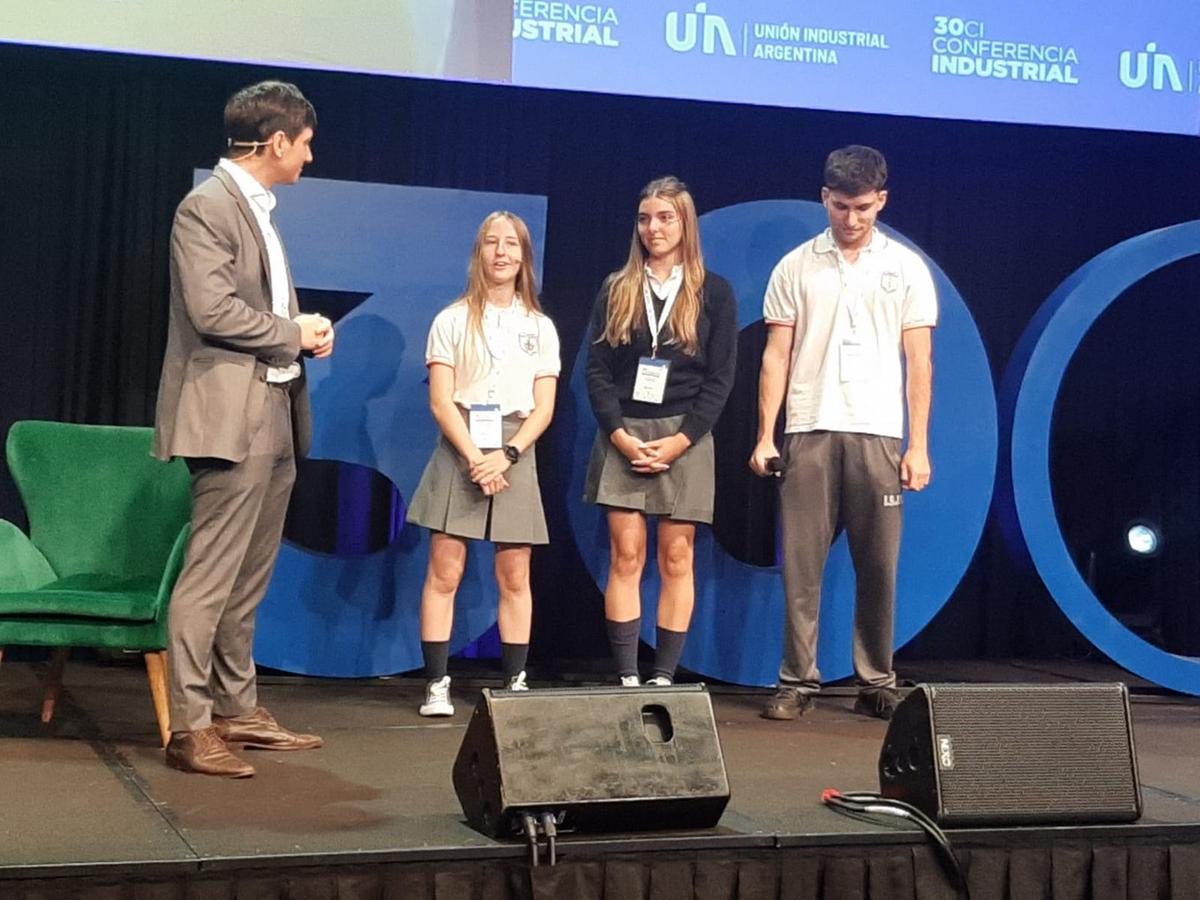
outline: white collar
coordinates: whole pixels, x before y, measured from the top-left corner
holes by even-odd
[[[666,279],[660,279],[651,269],[648,263],[643,268],[651,283],[657,287],[669,289],[672,284],[682,280],[683,268],[682,264],[677,264],[673,266],[670,273]]]
[[[491,302],[491,301],[485,298],[485,308],[494,310],[501,312],[525,307],[520,294],[514,294],[512,302],[506,306],[500,306]]]
[[[831,228],[827,228],[814,239],[813,251],[818,253],[842,252],[833,236]],[[882,250],[887,246],[889,239],[878,227],[873,227],[871,239],[866,246],[862,248],[860,252],[874,253]]]
[[[222,157],[217,164],[217,168],[221,169],[231,176],[241,193],[263,213],[269,215],[275,207],[277,200],[274,194],[268,189],[264,187],[244,168],[231,159]]]

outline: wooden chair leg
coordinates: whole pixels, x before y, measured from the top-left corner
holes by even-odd
[[[41,714],[41,721],[46,724],[52,721],[56,705],[61,694],[63,673],[70,649],[66,647],[55,648],[47,678]]]
[[[4,652],[4,648],[0,646],[0,662],[4,661],[3,660]]]
[[[167,682],[167,671],[168,651],[146,651],[144,658],[157,721],[163,746],[166,746],[170,738],[169,708]]]

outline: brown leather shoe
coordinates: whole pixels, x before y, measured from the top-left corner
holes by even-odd
[[[777,688],[775,694],[766,702],[760,714],[764,718],[778,720],[794,720],[804,715],[812,710],[814,702],[811,694],[796,687],[781,683]]]
[[[316,749],[323,745],[323,739],[316,735],[298,734],[283,728],[265,708],[259,706],[251,714],[235,717],[213,716],[213,726],[221,739],[230,743],[242,743],[248,748],[256,749],[286,751]]]
[[[181,771],[235,778],[253,777],[255,771],[253,767],[233,754],[219,736],[216,729],[211,726],[195,731],[173,733],[165,750],[166,765]]]

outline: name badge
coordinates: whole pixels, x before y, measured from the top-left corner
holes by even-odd
[[[642,357],[639,361],[632,397],[635,401],[657,404],[662,403],[665,391],[670,364],[669,360]]]
[[[864,344],[860,341],[847,339],[842,341],[839,347],[839,370],[840,382],[845,383],[856,382],[864,380],[870,376],[871,362]]]
[[[499,404],[472,404],[468,411],[468,425],[471,438],[478,449],[497,449],[503,446],[503,437],[502,418]]]

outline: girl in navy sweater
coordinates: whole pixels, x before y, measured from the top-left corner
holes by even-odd
[[[670,176],[651,181],[641,192],[629,256],[623,268],[607,278],[597,297],[591,320],[587,381],[590,401],[599,425],[588,468],[585,500],[606,507],[612,559],[605,594],[606,627],[622,685],[639,685],[637,658],[641,611],[639,586],[647,549],[647,516],[657,517],[657,551],[661,588],[658,607],[655,663],[649,684],[671,684],[683,649],[695,599],[693,560],[696,522],[712,522],[714,490],[714,453],[711,431],[725,404],[734,379],[738,330],[735,295],[728,281],[705,269],[694,202],[684,183]]]

